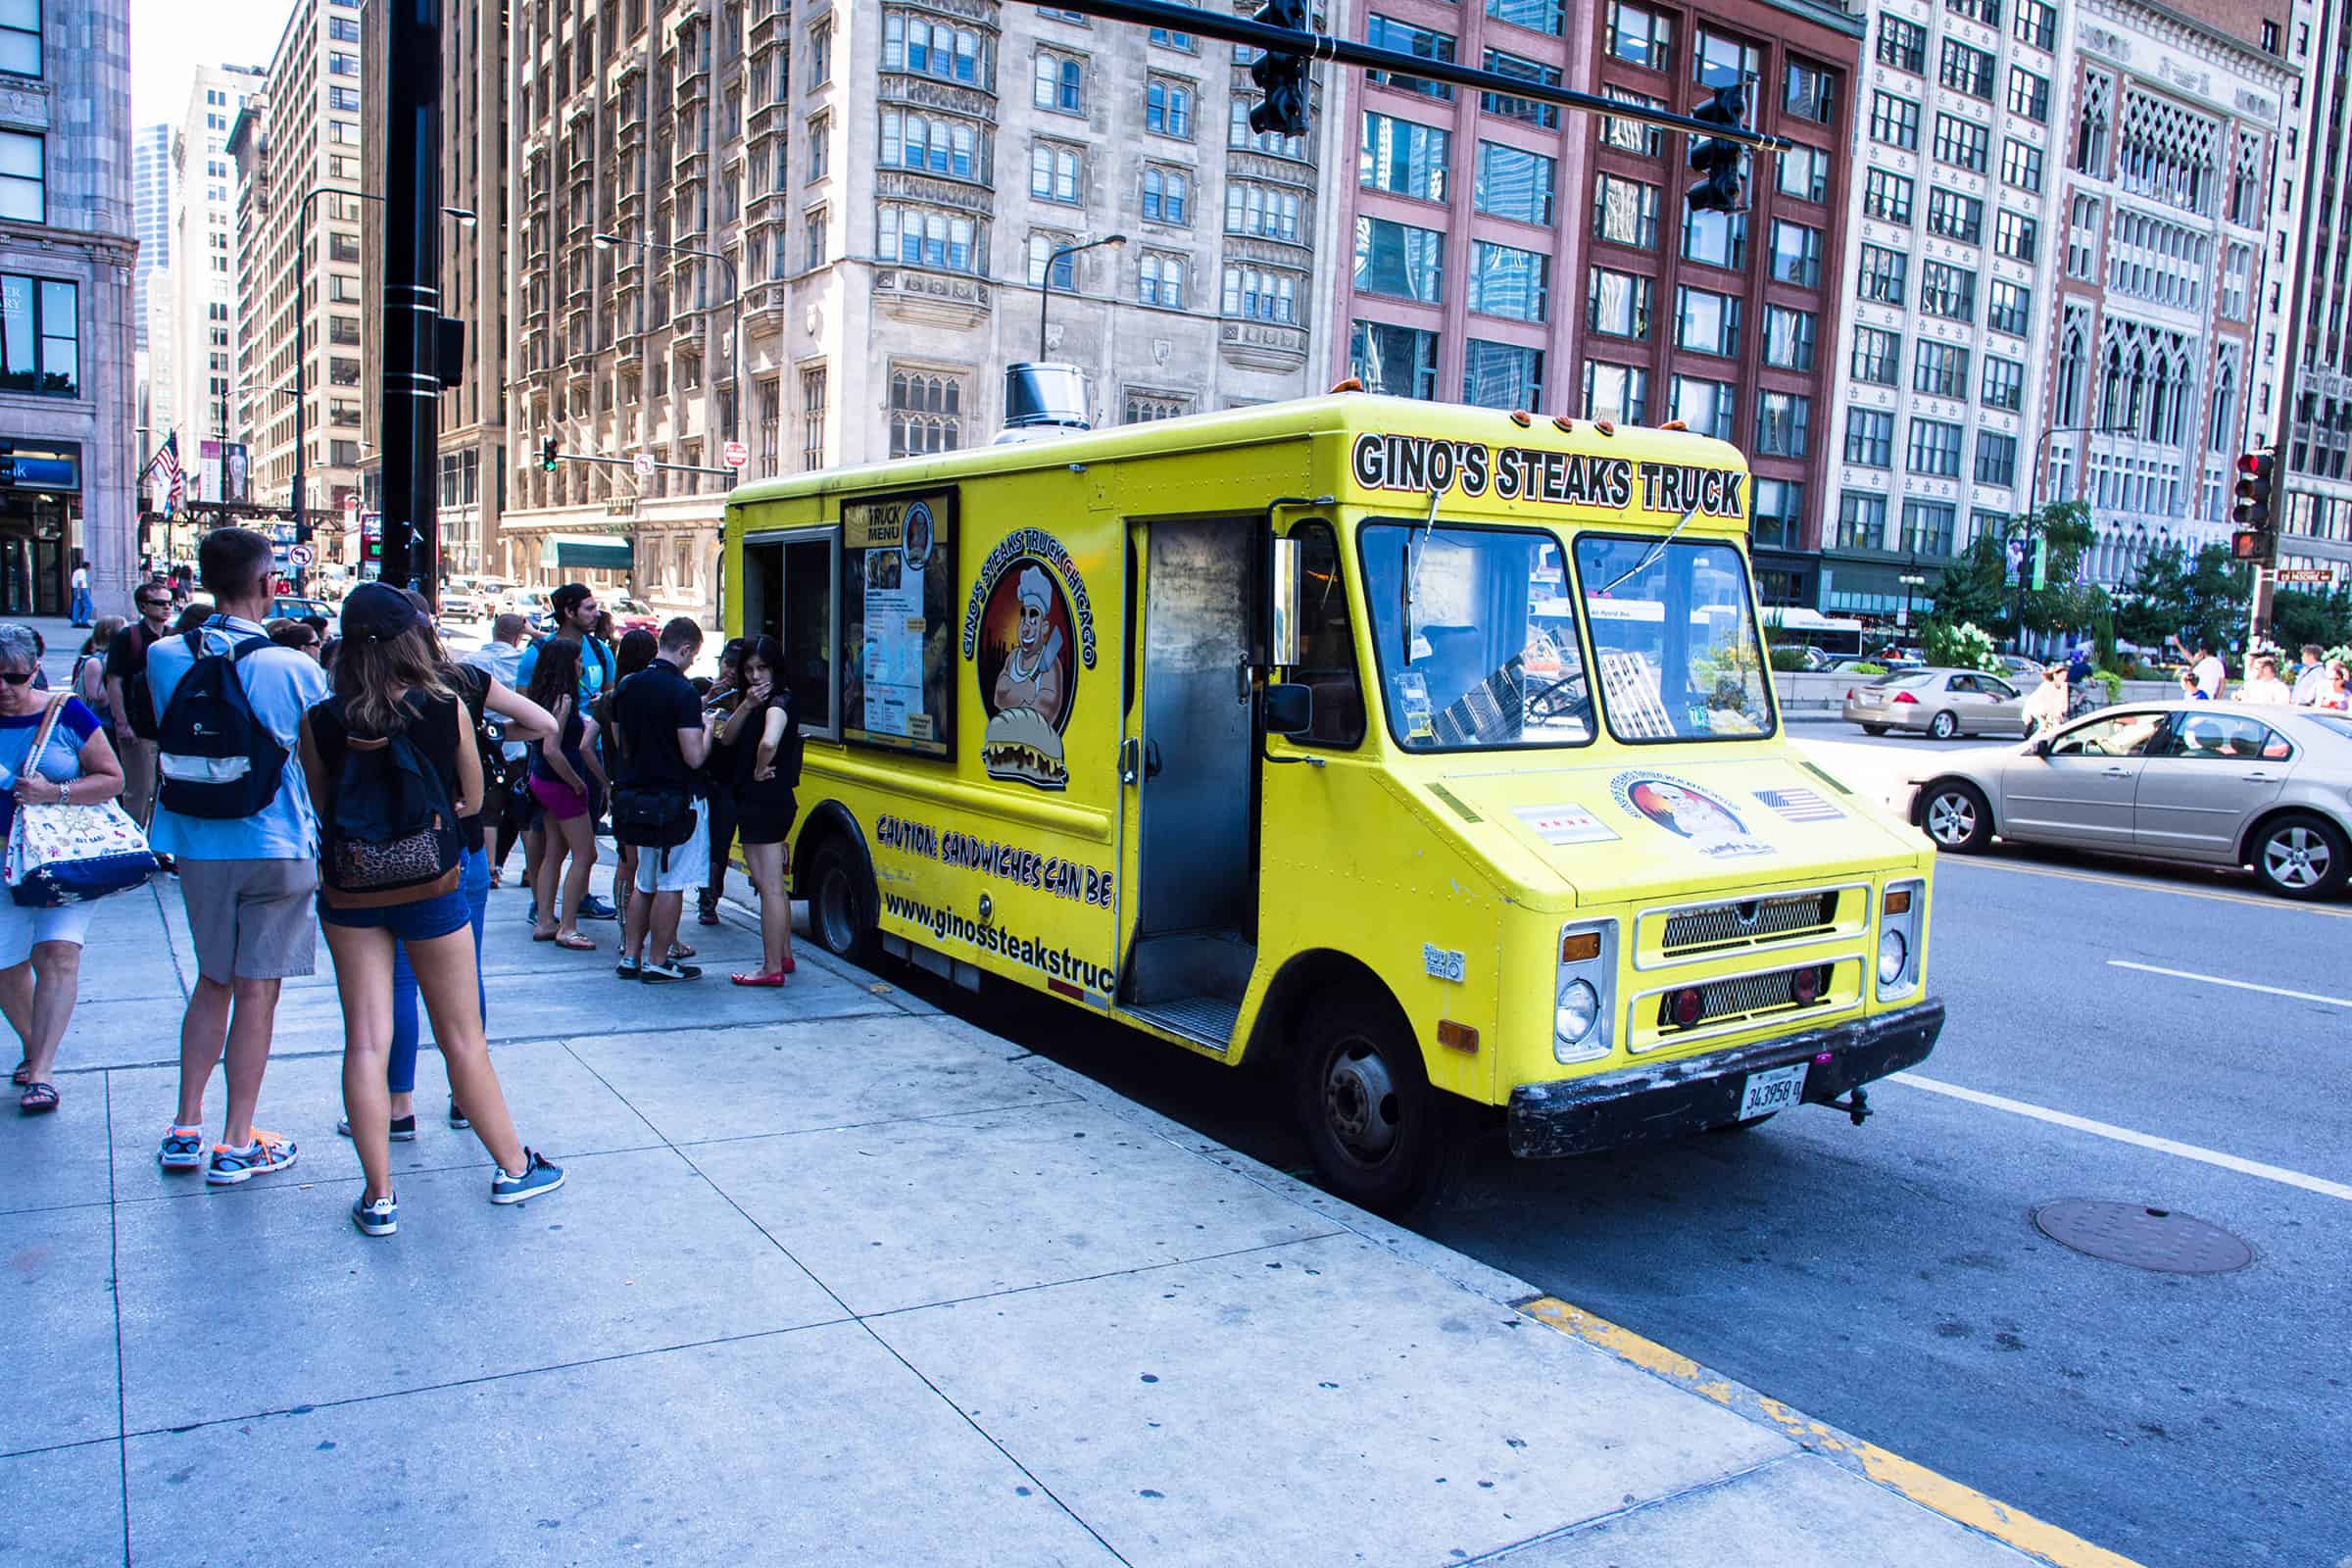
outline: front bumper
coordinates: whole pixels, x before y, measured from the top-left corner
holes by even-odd
[[[1889,1013],[1738,1048],[1578,1080],[1520,1086],[1513,1090],[1506,1114],[1510,1152],[1521,1157],[1555,1157],[1666,1139],[1736,1121],[1747,1073],[1810,1060],[1802,1099],[1807,1102],[1832,1102],[1860,1085],[1917,1064],[1930,1055],[1944,1021],[1944,1004],[1932,1000]]]

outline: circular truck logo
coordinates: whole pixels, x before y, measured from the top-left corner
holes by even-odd
[[[1699,853],[1713,857],[1772,854],[1770,845],[1751,836],[1741,816],[1718,795],[1686,780],[1658,773],[1631,771],[1619,774],[1611,781],[1612,794],[1622,808],[1690,842]]]

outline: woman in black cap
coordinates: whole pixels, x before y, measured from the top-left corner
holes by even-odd
[[[428,622],[404,593],[381,583],[365,583],[345,600],[332,697],[304,715],[300,753],[324,838],[318,914],[334,962],[346,1028],[343,1084],[346,1112],[367,1180],[351,1213],[356,1226],[372,1237],[394,1234],[398,1221],[390,1169],[390,1106],[385,1075],[392,1042],[393,956],[404,946],[444,1055],[453,1092],[496,1164],[489,1198],[496,1203],[517,1203],[561,1186],[564,1173],[522,1144],[514,1131],[483,1034],[468,907],[461,886],[464,849],[458,822],[478,808],[483,777],[470,714],[447,682]]]

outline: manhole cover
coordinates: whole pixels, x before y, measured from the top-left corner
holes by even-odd
[[[2207,1222],[2170,1210],[2109,1200],[2064,1200],[2034,1208],[2031,1215],[2037,1228],[2051,1239],[2088,1255],[2152,1271],[2191,1274],[2213,1274],[2240,1269],[2253,1261],[2253,1250],[2236,1236]]]

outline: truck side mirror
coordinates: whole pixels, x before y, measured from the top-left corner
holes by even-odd
[[[1307,685],[1297,683],[1275,683],[1264,687],[1263,708],[1265,728],[1270,733],[1292,736],[1307,733],[1312,727],[1312,691]]]
[[[1300,621],[1298,612],[1300,543],[1296,538],[1284,537],[1273,539],[1269,579],[1269,659],[1272,665],[1287,668],[1298,662],[1300,644]]]

